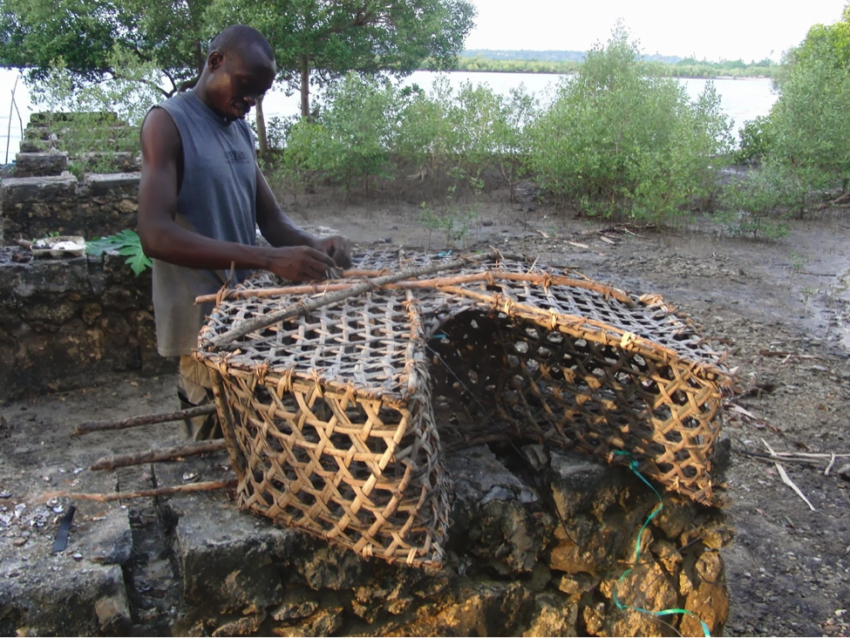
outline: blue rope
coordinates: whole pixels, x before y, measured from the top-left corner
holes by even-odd
[[[620,602],[617,591],[618,587],[634,569],[633,567],[625,571],[618,580],[613,589],[613,596],[615,604],[619,610],[624,611],[628,610],[655,616],[664,616],[682,614],[694,616],[701,624],[705,638],[711,638],[710,631],[706,623],[701,620],[698,615],[688,610],[675,608],[658,611],[652,611],[644,608],[625,605]],[[649,524],[663,509],[663,500],[656,488],[638,471],[638,463],[629,451],[615,451],[614,454],[629,457],[629,469],[654,492],[660,502],[650,514],[640,529],[636,541],[633,563],[637,566],[641,553],[641,542],[643,533]]]

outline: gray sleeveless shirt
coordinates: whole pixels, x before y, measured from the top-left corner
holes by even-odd
[[[182,227],[210,238],[252,245],[256,244],[256,169],[252,131],[244,120],[228,122],[216,114],[191,91],[177,94],[155,107],[164,109],[172,118],[180,135],[183,153],[183,179],[178,195],[176,222]],[[153,300],[159,353],[164,356],[188,355],[196,348],[199,331],[214,304],[195,305],[196,296],[216,293],[227,280],[229,272],[189,269],[153,259]],[[236,283],[247,277],[248,271],[236,271],[234,278]]]

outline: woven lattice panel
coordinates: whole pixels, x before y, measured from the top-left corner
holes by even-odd
[[[220,373],[237,441],[246,468],[238,489],[240,506],[335,541],[362,554],[415,564],[441,564],[448,519],[449,481],[442,468],[442,449],[508,438],[581,449],[611,462],[617,450],[628,450],[640,461],[641,471],[663,485],[705,503],[712,503],[711,457],[720,426],[722,365],[720,354],[708,348],[691,324],[654,296],[639,297],[516,259],[486,258],[464,263],[387,251],[363,254],[348,276],[313,286],[289,286],[267,274],[250,280],[222,299],[201,333],[198,358]],[[376,278],[398,272],[398,281],[345,297],[363,277]],[[283,309],[297,308],[289,317],[232,338],[234,333]],[[437,271],[401,277],[414,269]]]

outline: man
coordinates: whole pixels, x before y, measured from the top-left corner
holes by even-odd
[[[271,86],[277,72],[273,52],[267,40],[254,28],[233,25],[216,36],[196,87],[163,102],[149,111],[141,130],[142,168],[139,196],[138,231],[145,254],[153,259],[153,297],[159,353],[164,356],[180,356],[179,396],[185,408],[211,401],[210,381],[206,368],[191,359],[199,331],[213,304],[195,305],[196,296],[217,292],[226,281],[232,264],[236,267],[235,279],[240,282],[254,269],[266,269],[285,279],[298,282],[322,279],[330,268],[351,266],[349,242],[339,236],[318,238],[296,226],[279,207],[256,161],[252,134],[244,117]],[[210,438],[215,419],[200,418],[187,423],[185,435],[194,439]],[[270,247],[256,246],[257,225]]]

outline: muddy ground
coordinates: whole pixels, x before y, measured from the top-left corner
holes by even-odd
[[[850,481],[841,478],[840,469],[850,463],[850,456],[837,457],[828,475],[824,474],[829,458],[812,458],[812,464],[786,463],[783,469],[812,504],[813,510],[783,481],[775,465],[748,453],[765,453],[767,442],[775,451],[850,455],[847,408],[850,404],[850,293],[850,213],[823,213],[815,219],[793,222],[789,236],[776,242],[756,242],[724,236],[703,220],[696,219],[674,231],[609,226],[545,207],[520,189],[521,203],[509,204],[505,193],[494,193],[462,209],[476,211],[476,220],[463,238],[448,246],[443,232],[430,232],[418,221],[422,208],[414,196],[354,196],[345,204],[338,193],[322,191],[285,200],[294,220],[303,225],[339,231],[361,246],[376,242],[435,251],[464,248],[502,247],[565,267],[634,293],[658,293],[700,325],[714,347],[728,351],[728,366],[736,371],[741,395],[729,398],[725,427],[732,440],[732,462],[726,477],[729,515],[738,535],[725,554],[732,612],[725,632],[730,635],[850,635]],[[73,464],[82,467],[106,453],[146,448],[152,431],[93,436],[75,452],[67,450],[67,435],[75,422],[147,413],[174,407],[172,377],[148,379],[124,376],[95,388],[10,403],[0,408],[15,456],[26,455],[32,470],[0,488],[21,490],[26,479],[74,486]],[[57,469],[50,459],[59,448],[75,462]],[[157,432],[163,444],[176,445],[177,435],[161,425]]]

